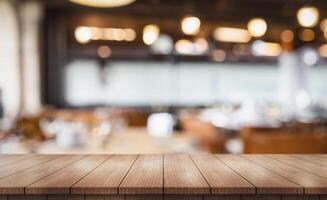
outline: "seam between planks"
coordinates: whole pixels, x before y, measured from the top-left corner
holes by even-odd
[[[51,159],[45,161],[32,166],[21,170],[14,173],[0,178],[0,180],[4,179],[8,177],[16,174],[30,169],[34,167],[36,167],[47,162],[49,162],[60,157],[62,157],[62,155],[57,155],[59,156],[55,156],[53,157],[55,158]]]
[[[4,166],[12,164],[23,161],[27,159],[28,159],[38,156],[36,154],[32,154],[30,155],[24,156],[26,157],[21,159],[15,160],[12,162],[7,163],[3,165],[0,165],[0,167],[4,167]],[[7,155],[10,156],[12,155]]]
[[[113,157],[113,155],[108,155],[108,158],[107,158],[93,169],[89,172],[85,174],[85,175],[80,178],[74,183],[69,187],[69,194],[72,195],[71,192],[73,186],[75,185],[88,175],[95,170],[105,162],[107,161]],[[84,158],[86,158],[91,155],[88,155]]]
[[[202,172],[196,164],[190,155],[189,153],[188,155],[189,157],[200,173],[201,175],[204,179],[208,185],[209,187],[210,194],[212,194],[212,187],[209,183],[207,179],[205,177]]]
[[[126,177],[129,173],[131,169],[134,165],[137,159],[138,161],[139,157],[139,153],[136,158],[133,162],[132,165],[131,165],[126,173],[119,184],[118,183],[117,190],[117,194],[121,194],[119,192],[119,189],[122,183],[125,179]],[[116,153],[115,155],[117,155]]]
[[[318,163],[318,162],[303,158],[302,156],[300,157],[296,156],[292,154],[287,156],[291,156],[291,157],[296,159],[299,160],[306,162],[311,162],[311,163],[316,165],[320,165],[322,163]],[[326,166],[326,164],[322,164],[325,166]],[[325,159],[324,157],[323,159]],[[327,162],[327,159],[326,160]]]
[[[245,155],[241,155],[243,158],[261,167],[266,169],[271,172],[283,178],[284,178],[289,181],[301,187],[302,187],[302,194],[305,194],[305,188],[302,184],[301,186],[300,184],[293,181],[282,175],[281,175],[274,171],[266,167],[261,165],[262,164],[256,163],[256,162],[246,158],[246,157],[243,156]],[[287,165],[291,167],[293,166]],[[269,159],[271,158],[269,157],[268,157]],[[266,157],[265,154],[264,156]]]
[[[267,157],[275,160],[285,164],[296,168],[312,174],[316,176],[319,176],[320,178],[327,179],[326,177],[322,176],[320,176],[320,175],[307,170],[302,168],[300,168],[294,165],[291,165],[288,163],[275,158],[271,157],[268,155],[263,155]],[[301,161],[303,161],[302,159]],[[304,162],[306,162],[305,160]]]
[[[24,187],[24,194],[26,194],[26,187],[27,187],[37,182],[37,181],[41,181],[40,180],[45,178],[65,168],[85,158],[86,157],[88,156],[86,155],[81,158],[69,164],[62,167],[57,170],[56,170],[49,174],[29,184],[25,186]],[[61,157],[63,157],[62,155]]]
[[[215,158],[220,161],[226,166],[229,168],[244,179],[244,180],[254,187],[255,191],[255,194],[254,195],[258,194],[257,193],[257,188],[253,183],[248,180],[243,176],[235,170],[228,165],[222,160],[220,159],[215,155],[214,156]]]

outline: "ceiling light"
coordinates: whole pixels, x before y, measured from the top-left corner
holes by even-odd
[[[255,41],[252,45],[252,51],[254,55],[259,56],[278,56],[282,53],[282,49],[281,47],[278,43],[274,43],[266,42],[258,40],[259,41]]]
[[[247,26],[248,30],[251,35],[251,36],[256,37],[260,37],[264,35],[266,33],[267,29],[267,24],[264,19],[258,18],[254,18],[249,21]]]
[[[91,28],[84,26],[80,26],[75,29],[75,37],[78,42],[84,44],[89,42],[92,38],[92,32]]]
[[[195,43],[195,49],[200,53],[204,53],[208,50],[209,46],[207,40],[203,38],[198,38],[197,40],[196,38],[194,45]]]
[[[217,62],[221,62],[225,60],[226,58],[226,52],[223,50],[214,50],[212,54],[212,59]]]
[[[184,54],[193,54],[194,50],[194,45],[190,40],[182,39],[180,40],[178,40],[175,45],[175,49],[177,53]]]
[[[251,36],[250,35],[246,29],[235,28],[225,27],[217,27],[214,32],[214,36],[215,40],[223,42],[227,42],[242,43],[246,43],[250,41],[251,40]]]
[[[158,26],[156,25],[151,24],[146,26],[145,26],[143,30],[143,40],[146,45],[150,45],[154,43],[157,39],[160,33],[160,30]]]
[[[294,37],[294,35],[292,31],[290,30],[284,30],[281,34],[281,38],[282,42],[289,43],[291,43],[293,41]]]
[[[310,66],[312,66],[318,63],[319,59],[319,58],[318,54],[316,50],[312,48],[306,48],[302,50],[301,54],[302,62],[307,65]]]
[[[302,7],[302,8],[298,10],[297,15],[297,19],[299,24],[304,27],[313,27],[318,23],[319,17],[319,12],[317,8],[313,7]]]
[[[299,34],[299,38],[303,41],[308,42],[314,40],[315,36],[315,34],[313,30],[309,29],[304,29],[300,31]]]
[[[327,44],[323,44],[325,45],[321,45],[319,49],[319,53],[321,57],[327,57]]]
[[[199,32],[201,24],[201,22],[199,18],[195,17],[186,17],[182,20],[181,25],[181,27],[184,34],[189,35],[195,35]]]
[[[136,0],[68,0],[71,2],[82,5],[86,6],[95,7],[103,8],[114,7],[118,7],[127,5],[132,3]]]

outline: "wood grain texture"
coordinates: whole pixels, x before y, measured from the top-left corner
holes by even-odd
[[[218,160],[215,156],[206,154],[199,155],[191,155],[192,159],[207,181],[211,188],[211,193],[214,194],[255,194],[255,187],[248,182],[242,177],[223,163],[222,161]]]
[[[163,195],[126,195],[125,198],[125,200],[162,200],[164,199]]]
[[[241,200],[241,195],[204,195],[203,198],[203,200]]]
[[[0,167],[6,165],[14,163],[25,159],[33,157],[33,155],[31,154],[24,155],[22,154],[19,154],[15,155],[2,155],[0,158]]]
[[[83,195],[47,195],[47,200],[83,200],[85,199]]]
[[[59,157],[59,155],[36,155],[38,156],[34,156],[28,159],[19,160],[16,162],[0,167],[0,179],[13,174],[24,170],[38,165],[44,163],[48,161]]]
[[[240,156],[234,155],[217,155],[217,158],[222,161],[250,182],[255,186],[257,190],[257,194],[303,194],[303,188],[300,186],[262,167]]]
[[[263,155],[245,155],[244,157],[254,162],[259,165],[276,173],[295,183],[304,187],[304,189],[306,194],[327,194],[327,179],[317,176],[313,174],[300,169],[281,162],[277,160],[275,160]]]
[[[282,200],[319,200],[319,195],[283,195],[282,198]]]
[[[93,170],[103,162],[111,156],[107,155],[90,155],[52,174],[32,184],[25,188],[25,193],[28,194],[70,194],[70,187],[86,175]]]
[[[41,164],[20,172],[14,174],[5,178],[1,179],[0,180],[0,194],[24,194],[24,188],[29,185],[41,179],[42,178],[47,176],[69,165],[70,164],[74,163],[76,161],[81,159],[86,156],[78,155],[64,155],[57,158]]]
[[[85,198],[85,200],[125,200],[125,196],[123,195],[86,195]]]
[[[163,155],[140,155],[119,187],[119,193],[122,194],[163,194]]]
[[[327,178],[327,167],[323,165],[315,163],[305,160],[299,159],[295,157],[288,155],[266,155],[269,156],[271,158],[275,159],[287,164],[303,170],[317,175],[322,177]]]
[[[9,195],[8,198],[8,200],[47,200],[47,196],[45,195],[27,195],[29,196],[23,195]]]
[[[164,195],[164,200],[203,200],[203,196],[201,195]]]
[[[242,200],[282,200],[282,196],[280,195],[242,195]]]
[[[292,157],[294,157],[298,159],[310,162],[321,165],[327,166],[327,157],[323,157],[319,155],[292,155]]]
[[[189,156],[190,155],[164,155],[164,193],[167,194],[210,194],[210,187],[193,162]]]
[[[137,155],[115,155],[110,158],[81,180],[77,183],[73,185],[71,189],[71,193],[76,194],[118,194],[118,187],[133,164],[137,157]]]

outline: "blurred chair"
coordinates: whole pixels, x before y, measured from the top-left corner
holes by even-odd
[[[288,153],[297,154],[327,153],[327,134],[323,133],[302,133],[298,133],[298,126],[296,129],[288,128],[266,128],[246,127],[241,130],[241,136],[243,140],[244,153],[255,154],[267,153],[276,154]]]
[[[184,115],[179,117],[180,125],[182,129],[186,134],[190,134],[191,135],[199,141],[200,145],[204,147],[208,151],[211,153],[224,153],[225,151],[224,145],[226,140],[223,136],[218,133],[218,131],[214,125],[208,122],[205,122],[201,120],[195,115]]]

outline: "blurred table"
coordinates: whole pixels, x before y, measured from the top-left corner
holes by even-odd
[[[145,128],[128,128],[122,131],[113,133],[106,138],[88,137],[86,140],[85,145],[74,148],[60,148],[54,140],[44,141],[46,142],[26,141],[7,143],[8,149],[0,153],[29,153],[52,154],[77,154],[81,153],[86,154],[101,154],[105,153],[110,154],[159,154],[176,153],[195,152],[193,153],[204,152],[201,148],[197,146],[195,140],[190,135],[177,132],[173,133],[172,137],[164,139],[152,138],[147,132]]]

